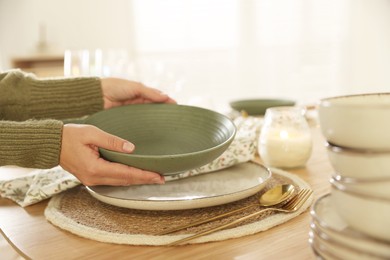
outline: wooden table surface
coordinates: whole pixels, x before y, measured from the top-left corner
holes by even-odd
[[[1,232],[15,249],[25,258],[38,259],[175,259],[295,259],[316,259],[308,242],[311,217],[308,210],[299,216],[283,224],[266,231],[244,237],[217,242],[173,247],[155,246],[134,246],[103,243],[79,237],[56,227],[46,221],[43,213],[48,201],[46,201],[24,208],[19,206],[10,200],[0,198],[0,224]],[[318,127],[313,129],[313,153],[305,168],[289,170],[310,184],[314,191],[315,200],[330,191],[329,179],[332,172],[332,168],[328,160],[323,138]],[[0,177],[17,175],[21,173],[21,168],[12,168],[0,167]]]

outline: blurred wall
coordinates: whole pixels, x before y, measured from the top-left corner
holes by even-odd
[[[98,0],[100,1],[86,0],[81,1],[73,0],[62,1],[60,0],[0,0],[0,53],[2,53],[4,66],[9,66],[8,59],[13,56],[29,54],[34,51],[39,40],[40,32],[40,27],[43,25],[46,31],[46,39],[51,46],[53,52],[62,52],[66,48],[74,49],[83,48],[131,48],[132,29],[130,7],[132,1],[122,0],[115,0],[115,2],[108,0]]]
[[[33,53],[39,40],[39,27],[44,25],[46,38],[51,47],[50,51],[62,53],[66,49],[118,49],[127,51],[129,61],[135,64],[132,73],[121,75],[144,81],[175,95],[184,102],[199,102],[211,107],[217,103],[227,104],[232,99],[254,97],[284,97],[297,99],[301,103],[312,103],[325,96],[366,92],[390,91],[390,0],[244,0],[185,0],[114,0],[82,0],[0,0],[0,67],[6,69],[10,67],[10,59],[15,56],[25,55]]]

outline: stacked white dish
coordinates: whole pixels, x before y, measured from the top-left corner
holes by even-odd
[[[312,217],[311,230],[309,236],[309,241],[315,253],[324,259],[390,259],[390,246],[387,242],[364,235],[349,226],[344,219],[340,217],[332,199],[333,194],[327,194],[316,201],[312,208],[311,213]]]
[[[322,132],[327,142],[328,155],[335,172],[330,181],[332,189],[330,194],[319,199],[312,208],[312,222],[310,236],[310,242],[315,253],[323,259],[390,259],[390,103],[390,93],[375,93],[377,94],[354,95],[329,98],[321,100],[319,108],[319,119]]]

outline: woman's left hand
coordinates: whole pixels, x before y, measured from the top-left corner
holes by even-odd
[[[149,87],[145,86],[141,83],[133,81],[123,79],[115,78],[102,78],[101,81],[104,103],[104,108],[107,109],[119,106],[131,104],[152,103],[170,103],[174,104],[177,102],[171,98],[167,95],[156,89]]]

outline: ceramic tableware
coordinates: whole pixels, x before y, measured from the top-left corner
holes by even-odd
[[[348,225],[362,233],[372,237],[390,242],[390,199],[380,196],[375,196],[347,187],[333,178],[331,179],[332,189],[332,203],[340,216]]]
[[[207,207],[224,204],[248,197],[262,190],[272,175],[269,169],[261,165],[249,162],[236,165],[220,171],[195,176],[165,183],[164,185],[142,185],[122,187],[104,186],[92,186],[87,188],[91,195],[97,199],[108,204],[128,208],[148,210],[178,210]]]
[[[112,151],[101,148],[99,150],[103,158],[110,161],[117,162],[166,175],[171,175],[205,165],[217,158],[227,149],[233,140],[236,132],[236,128],[233,122],[227,117],[214,111],[198,107],[172,104],[138,104],[118,107],[96,113],[86,119],[85,123],[94,125],[107,132],[128,140],[136,146],[134,152],[129,154]]]
[[[372,93],[370,94],[364,94],[334,97],[322,99],[319,106],[319,119],[322,132],[328,142],[335,145],[343,147],[380,151],[390,151],[390,93]]]
[[[386,152],[377,152],[354,149],[336,146],[328,143],[326,146],[329,159],[336,173],[343,178],[354,180],[362,182],[367,181],[367,182],[374,181],[382,182],[382,181],[386,180],[390,181],[390,151]]]
[[[355,252],[366,255],[376,256],[386,258],[390,258],[389,244],[385,242],[365,235],[351,228],[339,215],[331,200],[331,194],[326,194],[318,199],[312,207],[311,211],[312,219],[311,230],[312,228],[313,233],[312,235],[317,236],[326,241],[331,251],[336,252],[338,247],[344,248],[344,252]]]
[[[255,115],[260,116],[264,115],[267,108],[281,106],[293,106],[295,105],[295,101],[286,99],[244,99],[242,100],[238,100],[230,102],[230,106],[237,111],[241,112],[244,111],[249,115]]]

